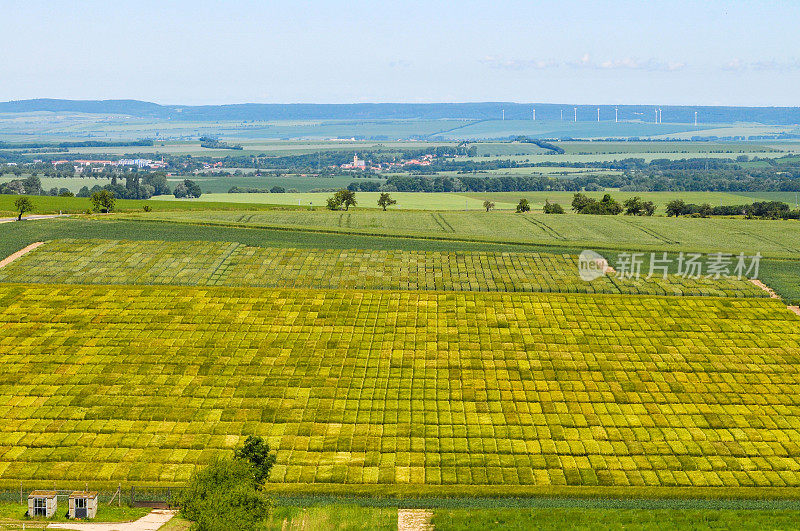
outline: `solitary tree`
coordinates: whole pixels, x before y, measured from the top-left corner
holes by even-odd
[[[396,204],[397,202],[396,200],[392,199],[389,193],[384,192],[380,194],[377,204],[382,207],[383,211],[386,211],[388,206]]]
[[[516,208],[516,212],[518,213],[522,213],[530,211],[530,205],[527,199],[523,198],[521,198]]]
[[[483,203],[483,207],[485,208],[486,212],[488,212],[494,208],[495,204],[495,203],[488,200],[485,200]]]
[[[343,189],[338,191],[331,197],[327,199],[327,208],[334,210],[338,210],[343,206],[348,211],[350,206],[354,206],[358,203],[355,198],[355,192],[345,189]]]
[[[15,209],[19,212],[17,220],[20,221],[23,214],[33,210],[33,205],[30,199],[26,197],[21,197],[16,199],[14,205],[15,205]]]
[[[107,190],[101,190],[92,194],[91,199],[94,210],[99,210],[100,212],[107,213],[113,209],[115,202],[115,197],[113,193]]]

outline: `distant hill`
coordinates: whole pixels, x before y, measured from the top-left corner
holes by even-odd
[[[118,114],[139,117],[192,121],[255,120],[260,121],[325,119],[329,120],[410,119],[443,119],[498,120],[504,115],[507,120],[530,120],[535,107],[537,120],[574,120],[576,107],[579,121],[596,121],[598,106],[602,121],[613,120],[617,109],[619,120],[639,120],[651,123],[655,121],[655,109],[660,107],[662,123],[693,123],[695,111],[701,124],[746,122],[773,125],[788,125],[800,123],[800,107],[732,107],[629,105],[585,105],[493,102],[475,103],[436,103],[418,104],[396,103],[322,104],[244,104],[195,106],[175,105],[163,105],[135,100],[81,100],[33,99],[0,103],[0,113],[55,112],[71,112],[101,114]]]

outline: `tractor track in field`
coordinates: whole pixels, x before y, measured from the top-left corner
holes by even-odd
[[[620,218],[613,218],[618,221],[627,225],[635,228],[654,238],[663,243],[666,243],[671,245],[680,244],[681,242],[673,240],[662,235],[654,230],[637,224],[632,221]]]
[[[451,233],[455,233],[456,231],[448,221],[444,218],[443,214],[439,213],[439,217],[443,223],[449,230]]]
[[[542,221],[522,216],[522,219],[532,224],[542,230],[546,234],[558,240],[566,241],[566,238],[561,235],[551,227],[543,222]]]
[[[454,233],[455,230],[445,222],[443,218],[439,219],[435,213],[431,213],[431,216],[434,221],[439,227],[443,232],[448,233],[446,232]]]
[[[792,248],[785,245],[784,243],[771,238],[769,238],[759,234],[755,234],[738,227],[732,230],[735,234],[739,234],[760,240],[763,240],[784,249],[786,251],[795,253],[800,252],[800,249]]]

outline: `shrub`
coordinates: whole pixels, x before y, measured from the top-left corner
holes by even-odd
[[[560,204],[556,203],[551,203],[546,199],[543,210],[545,214],[563,214],[565,213],[563,208]]]
[[[179,494],[182,516],[194,522],[192,529],[200,531],[243,529],[254,529],[261,528],[270,511],[271,503],[265,494],[260,490],[251,466],[247,461],[240,459],[224,459],[215,461],[192,475],[186,490]]]

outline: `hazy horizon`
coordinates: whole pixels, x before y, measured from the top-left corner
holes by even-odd
[[[180,0],[166,5],[148,0],[121,5],[87,1],[79,9],[67,2],[0,0],[4,13],[4,53],[0,59],[0,67],[6,74],[0,90],[1,101],[43,98],[91,100],[100,99],[132,99],[170,105],[203,105],[249,103],[369,103],[526,102],[590,104],[797,106],[795,86],[800,82],[800,56],[794,46],[800,4],[791,2],[579,2],[546,3],[469,1],[456,3],[414,1],[401,4],[332,1],[263,3],[242,1],[202,4]]]

